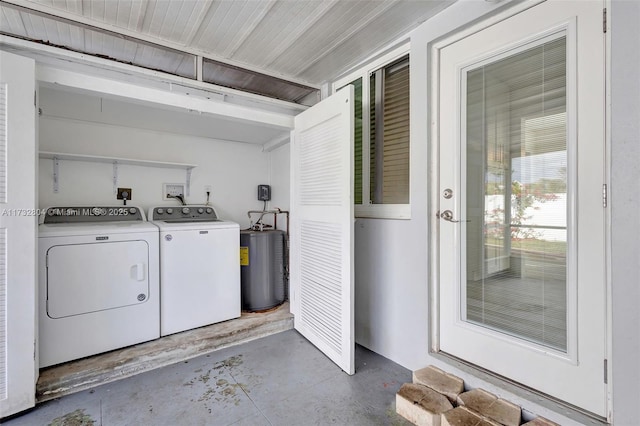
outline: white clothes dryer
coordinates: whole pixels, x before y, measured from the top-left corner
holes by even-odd
[[[155,339],[160,336],[159,305],[159,232],[156,226],[146,221],[142,210],[137,207],[58,207],[48,208],[39,225],[39,366],[45,367]]]
[[[210,206],[190,205],[176,208],[158,207],[151,208],[148,214],[149,220],[160,228],[160,238],[161,336],[167,335],[239,317],[241,313],[239,234],[239,225],[233,222],[220,220],[214,208]]]

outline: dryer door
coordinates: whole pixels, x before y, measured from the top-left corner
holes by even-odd
[[[124,241],[117,242],[66,245],[52,246],[47,253],[47,315],[54,319],[143,303],[149,298],[148,264],[149,250],[146,241]]]

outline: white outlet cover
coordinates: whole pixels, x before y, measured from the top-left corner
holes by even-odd
[[[175,196],[177,195],[184,196],[185,192],[185,183],[164,183],[163,186],[163,200],[172,200],[172,198],[169,198],[168,195]]]

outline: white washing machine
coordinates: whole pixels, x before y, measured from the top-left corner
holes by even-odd
[[[241,315],[240,288],[239,225],[234,222],[219,220],[214,207],[191,205],[176,208],[156,207],[149,209],[148,219],[160,228],[161,336],[167,335],[239,317]]]
[[[47,209],[39,227],[39,361],[41,368],[154,339],[160,337],[159,246],[159,232],[157,227],[145,220],[144,212],[137,207],[56,207]]]

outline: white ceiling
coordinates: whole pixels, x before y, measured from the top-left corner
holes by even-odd
[[[317,86],[323,82],[332,80],[376,51],[388,45],[449,5],[454,0],[4,0],[5,5],[9,3],[108,30],[245,68],[298,82]],[[22,34],[38,40],[67,39],[81,51],[82,46],[99,45],[99,51],[108,56],[133,47],[125,41],[115,43],[113,38],[97,37],[95,32],[78,30],[61,23],[52,23],[45,18],[6,7],[1,7],[0,30],[15,34]],[[149,47],[145,61],[152,69],[154,61],[167,61]],[[176,70],[186,66],[178,55],[172,58]]]

